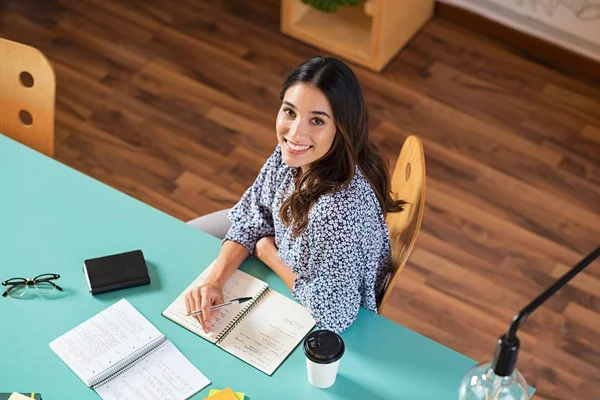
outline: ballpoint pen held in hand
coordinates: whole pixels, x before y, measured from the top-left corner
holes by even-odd
[[[248,301],[252,299],[252,297],[244,297],[240,298],[237,298],[221,304],[212,306],[209,311],[217,310],[231,305],[241,304]],[[198,315],[203,313],[200,309],[199,311],[195,311],[189,312],[185,315],[188,316],[193,316]]]

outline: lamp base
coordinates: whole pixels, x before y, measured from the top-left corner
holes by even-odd
[[[526,381],[522,374],[516,369],[508,376],[500,376],[496,375],[492,366],[492,362],[480,363],[471,368],[464,377],[460,384],[458,399],[461,400],[530,400],[529,393]]]

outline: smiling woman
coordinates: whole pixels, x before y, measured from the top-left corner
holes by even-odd
[[[327,99],[321,91],[314,87],[301,83],[299,83],[285,90],[284,99],[278,115],[276,126],[278,140],[282,150],[283,161],[288,165],[299,168],[303,172],[308,172],[310,164],[325,156],[332,146],[337,130],[335,121],[331,118],[332,112]]]
[[[390,195],[390,180],[386,164],[369,138],[367,112],[357,78],[347,65],[335,58],[313,57],[289,72],[283,84],[280,96],[282,101],[276,123],[278,146],[263,166],[256,180],[228,214],[231,224],[220,253],[211,272],[202,285],[185,294],[188,311],[203,310],[199,320],[207,332],[210,326],[210,307],[223,301],[223,286],[245,258],[254,254],[273,270],[292,291],[292,295],[308,309],[319,327],[341,332],[353,323],[360,307],[376,311],[391,260],[390,238],[385,221],[386,212],[402,212],[403,201],[394,201]]]
[[[290,166],[299,167],[304,171],[308,169],[310,163],[323,157],[330,149],[336,134],[336,127],[335,122],[331,117],[332,113],[328,102],[324,94],[314,87],[303,84],[297,84],[286,90],[285,95],[277,120],[276,126],[279,143],[282,147],[284,162]]]

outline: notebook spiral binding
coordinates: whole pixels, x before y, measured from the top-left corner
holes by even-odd
[[[108,382],[121,373],[135,365],[149,356],[161,348],[162,345],[168,342],[167,338],[164,335],[155,339],[124,358],[120,360],[111,367],[100,372],[95,378],[90,381],[88,386],[95,389],[95,388]]]
[[[247,312],[251,311],[260,301],[264,295],[268,292],[269,288],[268,286],[264,286],[261,290],[257,297],[250,302],[250,304],[241,309],[228,325],[224,328],[223,333],[216,337],[217,343],[224,339],[235,326],[241,322],[240,316],[245,314]]]

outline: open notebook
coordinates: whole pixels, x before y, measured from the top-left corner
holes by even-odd
[[[300,304],[269,288],[267,283],[237,269],[225,285],[223,292],[225,300],[241,297],[253,297],[249,302],[222,308],[219,314],[211,323],[211,330],[207,335],[195,318],[186,316],[185,295],[189,290],[200,285],[214,264],[214,262],[177,297],[161,314],[265,373],[271,375],[314,326],[315,322],[308,311]]]
[[[211,383],[183,354],[140,313],[126,300],[122,299],[58,338],[50,343],[51,348],[75,373],[88,386],[96,390],[102,399],[150,399],[173,400],[186,399]]]

